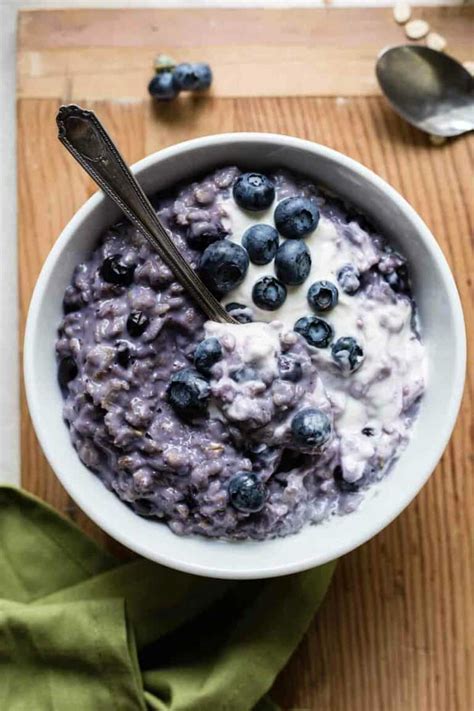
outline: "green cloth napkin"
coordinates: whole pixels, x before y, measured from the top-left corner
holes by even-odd
[[[0,485],[0,709],[7,711],[128,711],[150,709],[162,711],[270,711],[276,707],[265,694],[299,642],[328,587],[335,564],[329,564],[307,572],[265,581],[227,581],[203,578],[174,571],[143,559],[123,564],[104,551],[67,520],[35,497],[11,487]]]

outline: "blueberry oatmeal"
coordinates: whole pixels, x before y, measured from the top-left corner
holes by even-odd
[[[182,252],[235,319],[235,324],[210,323],[133,226],[123,221],[107,230],[89,259],[78,266],[65,293],[57,343],[58,378],[64,397],[64,417],[74,446],[85,465],[138,514],[163,521],[177,534],[200,534],[212,537],[261,539],[292,534],[306,524],[353,511],[370,485],[384,476],[407,442],[425,382],[424,350],[416,329],[416,318],[405,261],[362,216],[345,203],[306,180],[280,170],[272,174],[244,173],[231,166],[169,194],[156,197],[154,205]]]

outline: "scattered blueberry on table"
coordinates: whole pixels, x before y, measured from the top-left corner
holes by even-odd
[[[163,72],[157,73],[151,80],[148,85],[148,93],[155,99],[161,101],[169,101],[174,99],[178,96],[179,92],[174,83],[172,71],[164,71]]]
[[[176,64],[173,59],[165,55],[159,55],[155,63],[155,75],[148,84],[148,91],[151,96],[158,101],[170,101],[176,98],[182,91],[199,92],[205,91],[211,86],[213,78],[212,70],[208,64],[200,62],[196,63],[182,63]]]

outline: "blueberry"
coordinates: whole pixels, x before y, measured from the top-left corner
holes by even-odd
[[[319,221],[320,213],[315,203],[310,199],[303,197],[290,197],[283,200],[277,205],[274,215],[275,225],[279,233],[285,237],[290,238],[303,238],[316,229]]]
[[[208,63],[196,63],[193,65],[194,71],[198,78],[198,82],[194,90],[200,91],[208,89],[211,85],[213,78],[212,71]]]
[[[392,271],[383,274],[384,279],[396,293],[402,293],[408,291],[408,273],[406,265],[403,264]]]
[[[331,282],[322,280],[312,284],[308,291],[307,298],[310,305],[318,312],[325,312],[335,307],[338,302],[338,291],[336,286]]]
[[[78,369],[75,361],[72,356],[66,356],[60,360],[58,367],[58,381],[61,388],[65,389],[70,381],[71,381],[76,377],[78,373]]]
[[[225,309],[227,313],[231,314],[234,319],[240,323],[248,323],[253,321],[252,315],[252,311],[250,308],[236,302],[232,302],[225,305]]]
[[[318,449],[328,442],[331,436],[332,430],[331,422],[328,416],[320,410],[315,408],[307,408],[298,412],[293,418],[291,424],[291,430],[293,439],[297,446],[313,449]]]
[[[340,337],[332,346],[331,351],[333,359],[341,370],[346,373],[353,372],[359,368],[364,358],[364,354],[362,349],[355,339],[351,337]]]
[[[151,80],[148,85],[148,93],[155,99],[161,101],[169,101],[174,99],[179,95],[179,90],[175,85],[172,72],[167,71],[163,71],[156,74]]]
[[[254,380],[258,380],[258,376],[255,370],[248,366],[243,366],[231,373],[231,378],[237,383],[253,381]]]
[[[252,297],[255,304],[260,308],[266,310],[273,311],[281,307],[286,299],[287,293],[286,287],[277,278],[270,276],[264,276],[257,281],[254,286],[252,292]]]
[[[117,345],[117,352],[116,359],[119,365],[124,368],[127,368],[129,364],[131,359],[130,348],[126,342],[119,342]]]
[[[118,253],[105,259],[100,269],[100,274],[104,281],[121,286],[129,286],[132,282],[136,265],[125,265],[120,261],[121,257]]]
[[[302,240],[287,240],[278,248],[275,260],[275,272],[280,281],[285,284],[293,286],[302,284],[308,276],[310,272],[312,263],[310,251],[306,245]]]
[[[276,254],[278,246],[278,234],[275,228],[266,224],[255,224],[246,230],[242,238],[242,246],[247,250],[251,262],[257,265],[263,265],[267,264],[273,260]]]
[[[84,302],[82,297],[82,293],[71,286],[68,286],[65,291],[63,302],[63,313],[66,315],[73,312],[80,310],[84,306]]]
[[[194,222],[189,226],[187,233],[187,241],[190,247],[197,250],[202,250],[214,242],[224,239],[228,233],[220,223],[202,222]]]
[[[275,189],[271,180],[264,175],[257,173],[244,173],[238,177],[233,186],[233,197],[237,204],[242,208],[251,211],[259,211],[264,210],[272,204],[275,196]]]
[[[139,311],[131,312],[127,320],[126,324],[128,332],[132,337],[137,337],[141,336],[149,325],[149,319],[146,315]]]
[[[292,382],[298,382],[302,377],[302,367],[299,361],[298,361],[293,358],[286,355],[280,355],[278,358],[278,366],[281,379]]]
[[[228,486],[228,494],[231,505],[239,511],[246,513],[254,513],[259,511],[264,507],[266,496],[266,489],[264,483],[260,481],[257,475],[253,472],[237,472],[230,480]]]
[[[352,295],[357,292],[360,287],[360,274],[358,269],[353,264],[346,264],[337,272],[337,280],[342,290],[347,294]]]
[[[211,85],[212,79],[212,73],[208,64],[202,63],[181,63],[176,66],[173,73],[173,84],[176,91],[195,91],[207,89]]]
[[[297,320],[294,327],[295,331],[303,336],[310,345],[319,348],[326,348],[329,344],[333,337],[333,328],[325,321],[315,316],[306,316]]]
[[[335,468],[333,472],[334,481],[337,488],[343,493],[354,493],[358,491],[359,485],[355,482],[349,482],[344,479],[343,474],[342,467],[338,465]]]
[[[212,366],[222,358],[222,348],[217,338],[212,337],[204,340],[198,344],[194,354],[194,364],[197,370],[207,376],[210,372]]]
[[[199,270],[201,277],[211,291],[219,295],[222,295],[230,291],[242,283],[248,270],[249,262],[249,258],[245,249],[241,246],[227,240],[224,240],[213,243],[206,248],[201,257],[199,265]]]
[[[167,391],[168,401],[175,411],[182,416],[197,416],[205,413],[208,404],[210,392],[209,384],[206,379],[192,368],[186,368],[175,373],[171,376]]]

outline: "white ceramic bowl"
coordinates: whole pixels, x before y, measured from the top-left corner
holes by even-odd
[[[44,264],[31,301],[25,337],[24,366],[27,398],[36,433],[51,466],[70,495],[94,522],[124,545],[144,556],[171,567],[204,576],[228,578],[263,578],[296,572],[333,560],[367,541],[393,520],[412,500],[433,471],[450,437],[460,405],[465,373],[465,335],[462,311],[454,280],[440,248],[422,220],[399,194],[370,170],[339,153],[314,143],[281,135],[236,133],[200,138],[162,150],[138,162],[133,168],[146,192],[151,193],[224,164],[236,164],[245,169],[261,170],[281,166],[304,174],[350,200],[379,225],[382,231],[408,257],[429,363],[429,382],[410,443],[388,476],[370,490],[357,512],[341,517],[334,517],[320,525],[306,527],[296,535],[262,542],[224,542],[195,537],[177,537],[165,525],[136,516],[82,464],[70,442],[68,430],[62,419],[62,397],[57,383],[54,347],[64,289],[69,284],[73,268],[90,253],[100,232],[120,215],[118,209],[99,192],[85,203],[66,226]]]

